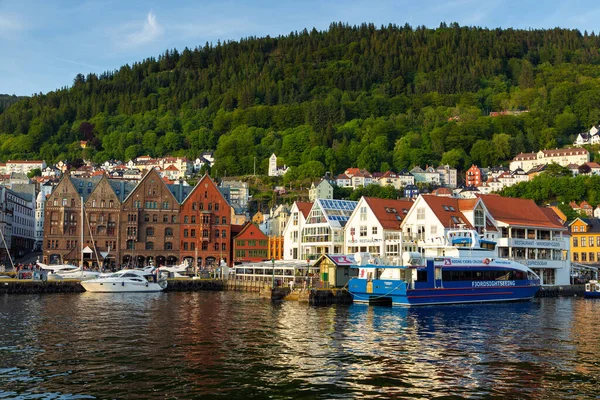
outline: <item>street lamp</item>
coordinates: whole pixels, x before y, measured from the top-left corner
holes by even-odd
[[[271,259],[272,265],[272,288],[273,290],[275,286],[274,283],[274,279],[275,273],[274,275],[275,259],[273,258]]]

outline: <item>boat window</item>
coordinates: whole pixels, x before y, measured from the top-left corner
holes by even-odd
[[[133,278],[137,277],[137,275],[132,273],[126,273],[121,276],[123,277],[135,277]]]
[[[417,281],[422,282],[426,282],[427,280],[427,271],[417,271]]]

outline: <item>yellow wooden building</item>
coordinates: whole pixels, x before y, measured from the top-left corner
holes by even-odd
[[[569,225],[571,236],[571,260],[573,263],[588,264],[595,264],[600,263],[600,220],[593,218],[577,218]]]

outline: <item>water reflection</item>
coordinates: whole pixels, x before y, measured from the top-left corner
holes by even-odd
[[[599,368],[595,355],[600,341],[594,330],[600,311],[600,303],[581,299],[548,300],[525,303],[409,308],[391,308],[362,306],[314,308],[292,302],[273,305],[250,294],[214,292],[209,293],[97,294],[28,296],[0,296],[0,397],[34,397],[71,398],[77,396],[104,398],[139,397],[143,398],[220,395],[239,397],[312,398],[380,398],[453,396],[519,398],[595,396]]]

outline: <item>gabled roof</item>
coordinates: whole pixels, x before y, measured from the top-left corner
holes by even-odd
[[[532,160],[536,160],[537,158],[537,153],[522,153],[514,157],[513,161],[519,161]]]
[[[261,231],[257,224],[254,223],[250,221],[247,221],[243,226],[241,230],[238,234],[233,237],[235,238],[239,238],[243,236],[246,232],[250,230],[252,235],[256,232],[256,240],[268,240],[268,236]]]
[[[176,197],[180,204],[182,204],[187,201],[195,190],[208,181],[217,191],[222,198],[225,204],[231,206],[219,188],[209,175],[206,172],[200,179],[194,187],[186,186],[181,184],[175,185],[167,185],[172,194]]]
[[[433,195],[422,195],[423,199],[434,213],[442,225],[446,228],[451,228],[456,227],[460,224],[464,224],[465,228],[472,228],[471,224],[461,211],[459,199],[454,198],[440,197]],[[463,203],[466,205],[471,203]]]
[[[553,220],[549,219],[545,212],[532,200],[528,199],[503,197],[491,195],[481,195],[479,197],[483,202],[488,211],[495,220],[509,225],[541,227],[550,228],[563,228],[562,224],[558,224]]]
[[[300,212],[303,214],[304,218],[307,218],[312,208],[313,204],[312,202],[304,202],[296,201],[297,206]]]
[[[585,223],[588,227],[587,232],[584,233],[600,233],[600,220],[596,218],[576,218],[570,225],[569,223],[569,227],[578,220],[579,220]]]
[[[365,202],[366,202],[375,215],[379,222],[385,230],[400,230],[400,224],[414,203],[413,201],[407,200],[401,200],[385,199],[369,197],[364,197]]]
[[[545,157],[567,156],[578,155],[582,155],[589,154],[587,150],[584,148],[563,148],[565,149],[560,149],[542,150],[542,153],[543,151]]]
[[[334,179],[339,180],[348,180],[350,179],[347,175],[343,174],[340,174]]]

